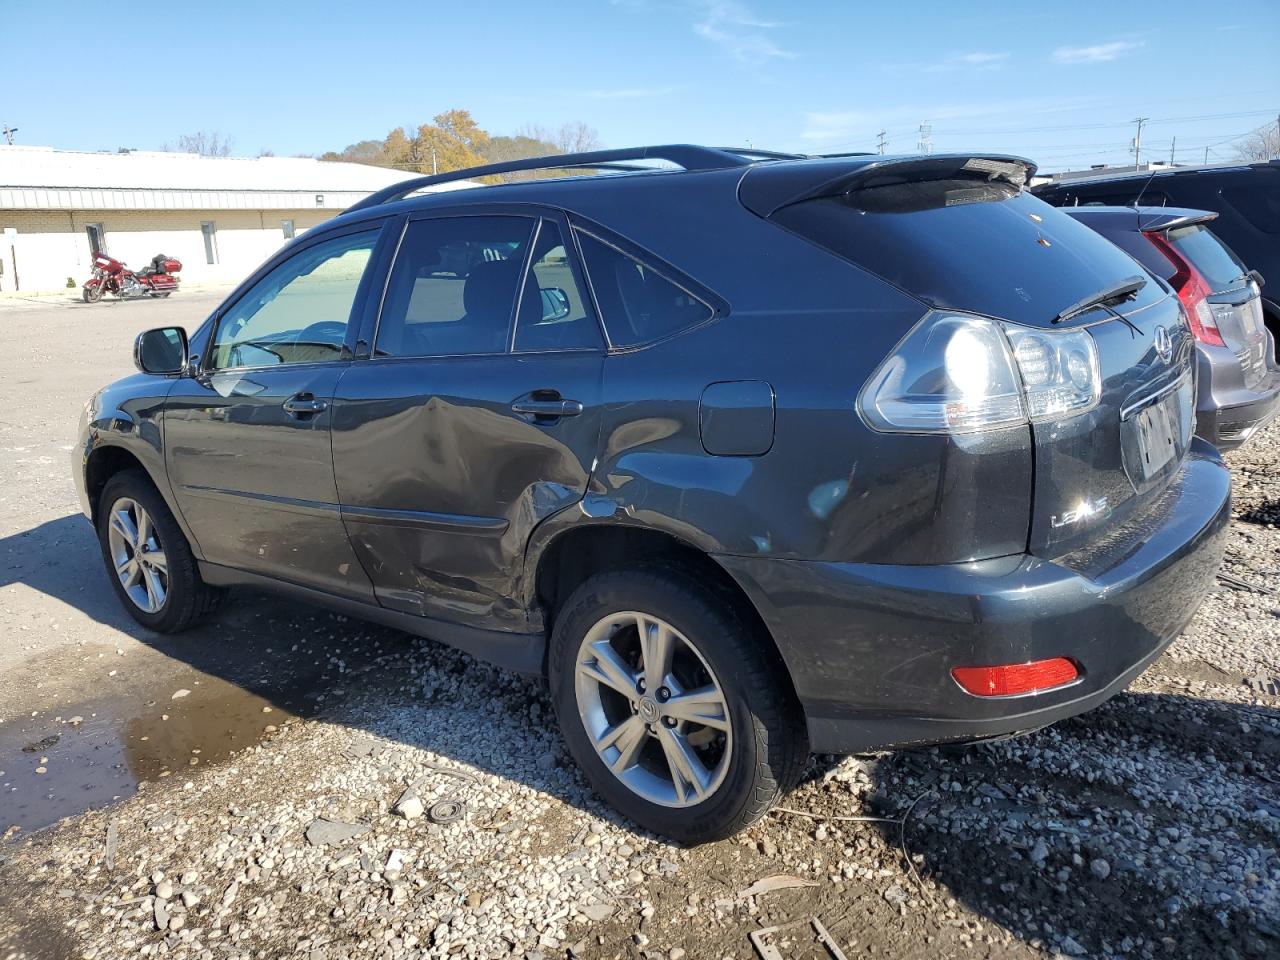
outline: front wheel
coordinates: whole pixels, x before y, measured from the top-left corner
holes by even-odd
[[[686,843],[701,843],[729,836],[760,818],[797,779],[809,754],[802,716],[767,639],[726,599],[691,586],[698,579],[655,567],[609,572],[592,577],[574,592],[557,616],[550,651],[550,677],[555,710],[569,750],[594,787],[615,808],[645,828]]]
[[[98,506],[98,531],[102,555],[113,587],[130,614],[140,625],[167,634],[184,630],[217,607],[224,591],[204,584],[189,545],[173,515],[149,478],[138,470],[125,470],[110,478],[103,491]]]
[[[96,303],[102,298],[103,294],[102,284],[90,285],[86,284],[82,289],[82,298],[85,303]]]

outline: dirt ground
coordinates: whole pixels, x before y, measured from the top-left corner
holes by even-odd
[[[797,923],[772,938],[786,960],[832,956],[807,926],[816,916],[846,957],[1280,957],[1280,425],[1230,457],[1237,497],[1226,573],[1182,638],[1125,693],[1096,711],[1026,737],[987,745],[859,758],[817,757],[782,809],[734,840],[684,850],[637,831],[597,801],[561,750],[543,687],[429,643],[281,600],[238,593],[213,621],[179,638],[142,632],[119,606],[103,574],[95,539],[75,504],[69,460],[79,408],[97,386],[130,371],[130,343],[140,329],[176,322],[193,328],[219,300],[208,292],[126,304],[0,303],[9,348],[0,366],[0,752],[0,957],[500,957],[757,957],[752,931]],[[449,798],[464,805],[460,821],[405,820],[391,811],[410,783],[419,783],[426,805]]]

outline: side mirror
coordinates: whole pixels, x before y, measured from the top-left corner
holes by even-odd
[[[542,315],[541,322],[551,322],[566,319],[571,312],[568,294],[561,288],[552,288],[540,288],[542,307]]]
[[[135,365],[141,372],[152,374],[171,375],[183,372],[188,363],[188,342],[185,330],[178,327],[154,328],[143,332],[135,340],[133,356]]]

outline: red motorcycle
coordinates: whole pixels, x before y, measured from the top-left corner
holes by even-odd
[[[178,279],[175,275],[182,269],[182,264],[177,259],[160,254],[153,258],[147,268],[136,274],[123,263],[102,253],[97,253],[93,262],[93,277],[83,284],[82,296],[85,303],[96,303],[108,292],[123,300],[144,297],[167,297],[178,288]]]

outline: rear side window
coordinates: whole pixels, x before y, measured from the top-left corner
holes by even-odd
[[[874,183],[845,194],[802,201],[774,212],[772,220],[935,306],[969,311],[1035,325],[1047,323],[1064,308],[1142,271],[1133,259],[1092,229],[1010,183],[975,174],[958,174],[939,179]],[[1156,295],[1156,284],[1139,299]]]
[[[515,349],[521,351],[590,349],[603,347],[599,329],[589,312],[575,277],[558,225],[550,220],[543,220],[540,225],[518,315]]]
[[[505,353],[523,267],[536,220],[524,217],[479,216],[414,220],[407,226],[388,284],[375,345],[375,356],[445,356]]]
[[[1171,245],[1204,276],[1213,290],[1219,291],[1230,286],[1247,272],[1244,266],[1235,256],[1208,228],[1198,224],[1167,230],[1166,237]]]
[[[646,265],[586,232],[579,231],[578,235],[586,270],[612,344],[616,346],[632,346],[656,340],[704,322],[713,315],[712,308]]]

